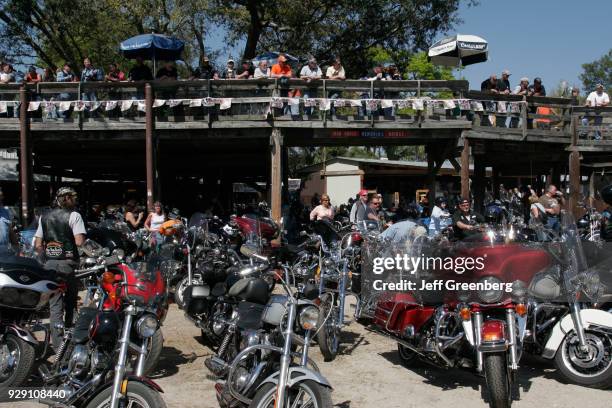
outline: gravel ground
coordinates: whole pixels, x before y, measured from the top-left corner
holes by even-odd
[[[383,406],[387,408],[457,407],[468,408],[489,406],[484,402],[483,391],[484,380],[467,371],[438,369],[426,366],[410,370],[402,366],[397,356],[395,342],[368,331],[358,323],[351,323],[344,332],[342,354],[333,362],[324,364],[317,347],[313,347],[311,355],[334,387],[333,400],[336,408],[366,408]],[[173,304],[163,328],[165,341],[159,368],[152,378],[164,389],[163,397],[169,407],[217,408],[213,380],[208,378],[208,371],[204,365],[204,359],[211,354],[210,350],[201,344],[200,333]],[[585,388],[561,383],[549,363],[531,358],[525,358],[520,373],[520,399],[513,403],[514,408],[568,407],[578,407],[588,403],[589,408],[608,408],[612,406],[612,392]],[[30,408],[43,406],[33,402],[0,404],[1,408],[15,407]]]

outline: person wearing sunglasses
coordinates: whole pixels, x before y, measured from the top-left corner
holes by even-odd
[[[359,199],[353,203],[349,217],[350,223],[358,223],[362,221],[366,218],[366,211],[368,207],[368,194],[367,190],[363,189],[359,191]]]
[[[330,197],[326,194],[322,194],[321,199],[321,204],[317,206],[311,211],[310,216],[310,221],[317,221],[322,220],[333,221],[334,215],[334,209],[331,205]]]
[[[365,219],[370,220],[376,221],[380,221],[378,213],[381,207],[382,202],[380,198],[377,194],[376,194],[371,197],[367,210],[366,209]]]
[[[463,199],[459,201],[457,212],[456,210],[453,216],[453,226],[455,238],[461,240],[479,233],[481,228],[477,225],[485,222],[483,216],[471,210],[469,200]]]

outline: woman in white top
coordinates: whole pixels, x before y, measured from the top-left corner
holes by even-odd
[[[330,198],[327,194],[322,194],[321,199],[321,204],[317,206],[311,211],[310,216],[310,220],[313,221],[322,220],[333,221],[334,215],[334,210],[331,205]]]
[[[153,210],[148,216],[145,222],[144,226],[146,230],[152,233],[152,240],[151,245],[155,247],[159,247],[162,242],[162,237],[159,231],[162,224],[166,221],[166,217],[163,211],[162,203],[156,201],[153,205]]]
[[[429,228],[429,236],[433,238],[440,234],[445,228],[451,225],[451,216],[447,209],[447,203],[446,199],[442,197],[438,197],[435,201],[435,205],[432,212],[430,219]]]

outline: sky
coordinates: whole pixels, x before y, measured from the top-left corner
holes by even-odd
[[[483,37],[489,44],[489,58],[488,62],[467,66],[459,75],[469,80],[471,89],[479,89],[481,82],[493,73],[500,75],[504,69],[509,69],[512,74],[510,79],[513,88],[522,76],[527,76],[531,81],[538,76],[543,79],[543,83],[550,92],[563,80],[567,81],[569,86],[583,87],[578,75],[582,72],[581,64],[597,60],[612,47],[612,33],[609,28],[612,17],[612,0],[481,0],[477,7],[461,7],[459,14],[464,22],[456,27],[452,33],[471,34]],[[208,39],[211,49],[224,49],[224,33],[220,30],[215,30]],[[239,58],[242,51],[242,45],[222,52],[219,61],[223,61],[230,55],[235,58]]]

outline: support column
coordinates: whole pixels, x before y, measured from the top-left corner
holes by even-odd
[[[154,126],[153,117],[153,91],[151,86],[148,82],[145,86],[145,129],[146,151],[146,180],[147,202],[148,210],[152,210],[154,199],[154,176],[153,135]]]
[[[463,136],[463,144],[464,142],[463,150],[461,156],[461,197],[465,199],[470,199],[469,160],[470,153],[469,146],[469,139]]]
[[[498,167],[493,165],[492,170],[492,179],[491,181],[492,195],[494,199],[499,199],[500,197],[499,191],[500,183],[500,172]],[[485,170],[485,178],[486,176],[486,168]]]
[[[484,207],[484,203],[486,184],[486,169],[483,155],[475,155],[474,158],[474,168],[473,187],[474,203],[474,207],[477,212],[482,213]]]
[[[271,213],[272,219],[276,222],[280,222],[282,201],[281,197],[282,191],[282,154],[283,144],[281,130],[278,128],[273,128],[270,140],[271,156]]]
[[[580,200],[581,196],[581,185],[580,162],[580,155],[577,150],[573,150],[569,156],[569,182],[570,187],[569,202],[568,210],[576,217],[578,217],[579,207],[577,206]]]
[[[19,114],[20,124],[20,167],[21,201],[21,215],[23,225],[27,225],[33,220],[33,213],[32,196],[33,188],[32,184],[33,180],[32,171],[32,149],[29,131],[30,129],[28,113],[28,97],[26,89],[23,85],[19,90],[20,100],[20,110]]]
[[[436,156],[432,145],[426,145],[427,156],[428,168],[427,178],[428,196],[429,208],[433,209],[434,204],[436,196],[436,167],[435,162]]]
[[[282,172],[282,201],[289,202],[289,176],[288,153],[288,147],[282,146],[282,156],[281,160]]]

